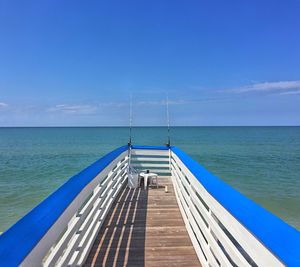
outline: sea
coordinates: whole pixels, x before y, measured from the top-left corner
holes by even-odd
[[[171,144],[179,147],[211,172],[242,193],[279,217],[295,228],[300,229],[300,127],[170,127]],[[72,176],[115,148],[128,143],[130,130],[126,127],[85,127],[53,128],[0,128],[0,233],[7,229]],[[132,132],[133,144],[154,145],[164,145],[167,141],[167,127],[133,127]]]

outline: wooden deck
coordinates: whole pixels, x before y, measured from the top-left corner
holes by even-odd
[[[120,193],[106,219],[96,239],[84,266],[169,266],[200,266],[200,264],[189,237],[179,210],[174,192],[173,186],[170,178],[160,178],[159,182],[163,186],[157,189],[153,188],[146,191],[142,189],[131,190],[127,188]],[[164,185],[168,185],[169,193],[164,193]]]

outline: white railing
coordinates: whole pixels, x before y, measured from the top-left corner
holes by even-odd
[[[170,151],[167,149],[151,149],[151,147],[147,149],[143,149],[143,147],[137,148],[135,146],[131,149],[131,153],[130,166],[131,166],[138,171],[148,170],[151,172],[157,173],[160,175],[170,175]]]
[[[213,197],[208,192],[174,152],[171,152],[171,167],[172,177],[179,206],[189,234],[199,259],[203,266],[284,266],[284,264],[276,257],[251,233],[235,218]]]
[[[116,196],[126,182],[128,161],[127,152],[124,152],[110,164],[95,178],[95,182],[92,186],[94,187],[90,194],[85,194],[86,196],[81,205],[76,206],[80,207],[66,225],[63,232],[56,232],[55,234],[59,236],[55,244],[51,249],[43,261],[43,266],[52,266],[56,265],[61,266],[79,266],[84,263],[99,230]]]

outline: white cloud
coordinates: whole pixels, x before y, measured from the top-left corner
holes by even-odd
[[[105,111],[110,108],[116,109],[117,108],[128,107],[129,105],[128,103],[122,102],[100,102],[102,103],[82,104],[59,104],[49,108],[45,111],[52,113],[61,113],[71,115],[89,115],[94,114]]]
[[[9,105],[3,102],[0,102],[0,108],[4,108],[8,106]]]
[[[96,113],[97,109],[97,106],[91,105],[75,105],[59,104],[61,105],[57,105],[46,110],[49,112],[60,112],[65,114],[76,115],[85,115],[92,114]]]
[[[284,92],[280,93],[280,95],[295,95],[300,94],[300,88],[299,90]]]
[[[294,81],[287,81],[269,82],[257,83],[250,85],[244,86],[239,88],[228,90],[226,90],[226,91],[238,93],[259,92],[273,93],[286,94],[292,94],[292,92],[298,92],[300,89],[300,80],[296,80]]]

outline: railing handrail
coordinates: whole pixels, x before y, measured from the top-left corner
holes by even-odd
[[[300,266],[300,232],[267,210],[257,204],[233,188],[217,177],[212,174],[184,152],[177,147],[173,146],[171,148],[172,152],[176,154],[189,170],[208,192],[251,233],[278,258],[285,264],[288,266]]]
[[[124,146],[120,147],[107,154],[88,167],[72,177],[54,192],[34,208],[0,236],[0,266],[18,266],[32,250],[51,227],[82,190],[104,169],[117,157],[128,149],[128,145]]]

